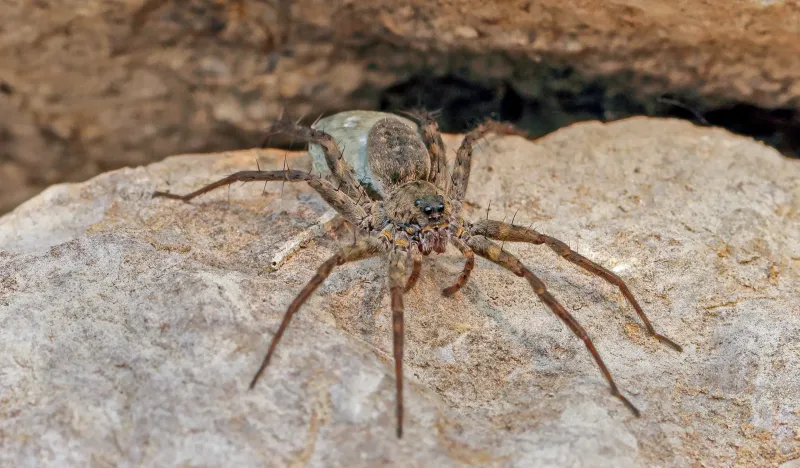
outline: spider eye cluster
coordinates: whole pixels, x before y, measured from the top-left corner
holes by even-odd
[[[415,206],[419,207],[424,214],[429,215],[436,213],[443,213],[445,206],[443,202],[439,200],[432,202],[426,203],[424,200],[418,199],[415,202]]]

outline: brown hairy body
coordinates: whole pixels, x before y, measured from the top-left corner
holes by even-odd
[[[316,273],[289,306],[263,360],[250,385],[254,386],[268,365],[277,345],[293,316],[336,266],[380,255],[388,257],[388,277],[391,299],[396,386],[397,437],[402,437],[403,419],[403,294],[414,286],[421,272],[421,256],[444,252],[450,243],[466,257],[465,266],[454,284],[442,290],[445,296],[453,295],[468,281],[476,255],[503,267],[518,276],[526,279],[539,299],[581,339],[607,381],[613,394],[638,416],[639,410],[621,393],[587,333],[575,319],[550,293],[543,282],[510,253],[492,240],[523,242],[547,246],[568,261],[618,287],[643,322],[649,334],[678,351],[682,350],[680,346],[655,330],[627,286],[616,274],[572,250],[563,242],[532,229],[491,220],[467,221],[461,217],[461,205],[469,179],[472,152],[475,141],[490,132],[505,134],[518,133],[513,128],[492,121],[482,124],[466,135],[457,151],[452,173],[447,172],[444,146],[435,121],[429,113],[413,113],[419,124],[419,133],[393,118],[383,119],[373,126],[367,138],[368,164],[381,190],[369,194],[361,184],[332,137],[325,132],[283,121],[274,124],[268,134],[283,133],[321,145],[331,176],[327,179],[297,170],[257,171],[238,172],[186,195],[156,192],[154,196],[188,201],[204,193],[238,181],[305,181],[348,221],[367,235],[353,245],[344,247],[320,266]]]

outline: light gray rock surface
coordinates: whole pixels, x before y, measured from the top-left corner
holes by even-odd
[[[479,259],[469,286],[449,300],[438,293],[457,276],[463,262],[454,251],[425,261],[422,280],[406,298],[406,434],[401,442],[394,437],[394,400],[390,317],[381,258],[339,268],[295,318],[264,378],[252,392],[246,388],[288,303],[337,245],[352,240],[346,226],[308,244],[271,272],[268,262],[327,211],[325,205],[305,185],[247,185],[214,192],[191,204],[148,197],[154,189],[184,192],[239,169],[282,167],[284,153],[250,152],[175,157],[150,166],[107,173],[83,184],[54,187],[0,219],[0,466],[692,466],[774,466],[800,458],[800,192],[800,165],[753,141],[678,121],[634,119],[607,125],[591,123],[568,127],[533,144],[517,137],[486,139],[477,151],[465,212],[472,217],[490,216],[534,224],[623,276],[657,327],[686,347],[681,355],[647,337],[634,313],[617,290],[537,246],[504,244],[530,266],[586,327],[623,390],[644,412],[637,420],[613,397],[582,344],[537,299],[525,282]],[[307,154],[289,155],[291,167],[311,167]]]

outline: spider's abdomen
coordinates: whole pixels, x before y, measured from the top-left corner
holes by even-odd
[[[371,128],[367,138],[367,159],[372,175],[386,191],[391,192],[393,188],[414,180],[427,180],[430,170],[430,160],[424,144],[417,131],[398,120],[390,117],[379,121]]]
[[[371,160],[398,157],[403,161],[407,160],[404,156],[411,152],[411,173],[416,174],[423,173],[427,175],[428,167],[424,155],[418,152],[425,147],[420,140],[416,123],[403,117],[384,112],[364,111],[344,111],[319,120],[312,128],[324,131],[333,137],[343,154],[344,159],[353,167],[360,182],[370,195],[379,199],[386,199],[393,188],[392,181],[393,172],[390,164],[374,163]],[[320,145],[310,144],[309,153],[312,159],[314,171],[327,178],[331,175]],[[376,156],[369,155],[368,141],[373,132],[378,138],[373,140],[373,145],[385,141],[389,146],[372,151]],[[397,179],[408,178],[409,168],[397,172]],[[411,132],[401,128],[395,132],[396,123],[404,124]],[[388,132],[391,135],[404,135],[395,138],[379,138]],[[388,118],[391,122],[378,125]],[[412,152],[408,149],[412,147],[417,147]],[[402,141],[411,142],[404,145]],[[372,131],[377,124],[378,129]]]

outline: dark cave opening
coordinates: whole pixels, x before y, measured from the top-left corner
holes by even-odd
[[[722,127],[734,133],[751,137],[775,148],[787,157],[800,158],[800,111],[790,108],[762,108],[746,103],[730,103],[723,105],[704,104],[703,98],[689,93],[673,93],[652,97],[637,97],[635,90],[597,80],[585,82],[580,86],[560,86],[555,78],[553,85],[543,84],[541,97],[526,98],[505,82],[491,88],[454,76],[432,78],[421,75],[387,88],[380,98],[380,110],[395,111],[422,107],[440,112],[438,119],[442,131],[450,133],[463,133],[480,121],[489,118],[510,122],[529,133],[532,138],[538,138],[569,124],[589,120],[610,121],[636,116],[663,117],[686,119],[698,125]]]

